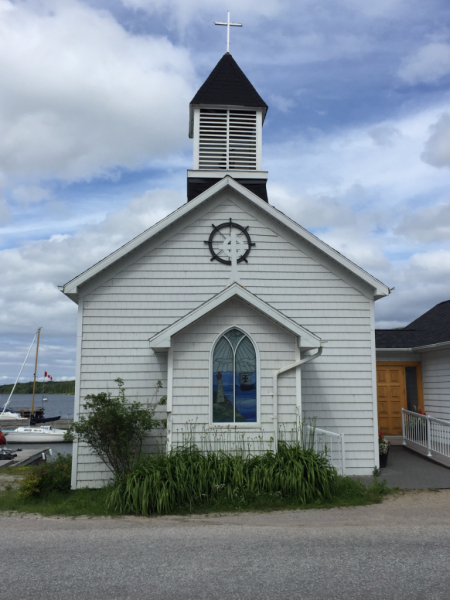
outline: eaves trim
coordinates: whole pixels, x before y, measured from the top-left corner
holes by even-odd
[[[321,347],[323,340],[274,308],[247,290],[237,283],[233,284],[163,330],[149,340],[151,348],[156,352],[163,352],[168,351],[171,346],[171,340],[173,336],[200,319],[232,298],[237,297],[251,306],[282,327],[300,338],[300,347],[304,350]]]

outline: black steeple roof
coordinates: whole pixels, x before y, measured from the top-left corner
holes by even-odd
[[[440,303],[415,320],[404,328],[399,330],[376,330],[376,347],[380,349],[385,348],[406,348],[422,346],[440,343],[450,341],[450,300]]]
[[[254,107],[264,109],[263,116],[264,117],[268,107],[236,62],[230,53],[225,53],[204,83],[200,88],[192,100],[191,105],[207,104],[212,105],[222,105]]]

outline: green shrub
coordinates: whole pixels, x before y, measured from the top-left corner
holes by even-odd
[[[72,424],[65,435],[66,439],[76,438],[90,446],[92,452],[99,457],[112,472],[117,476],[123,475],[131,470],[136,462],[141,459],[143,442],[152,429],[166,425],[165,420],[158,420],[154,418],[156,406],[166,404],[166,397],[162,397],[159,401],[144,405],[137,401],[129,402],[126,397],[123,379],[118,378],[114,381],[118,384],[118,396],[114,397],[109,392],[87,395],[83,406],[88,415],[81,415],[78,421]],[[153,399],[157,399],[158,392],[162,387],[162,383],[158,380]]]
[[[72,457],[58,454],[56,459],[44,463],[38,467],[32,469],[31,468],[20,484],[18,495],[23,498],[38,497],[47,497],[50,493],[55,491],[66,493],[70,492],[71,480],[71,473]]]
[[[263,495],[289,497],[294,498],[301,504],[333,498],[337,477],[336,472],[322,453],[315,453],[313,449],[306,449],[298,444],[291,446],[280,443],[278,453],[267,452],[261,455],[245,457],[219,452],[202,453],[194,447],[178,449],[164,455],[152,455],[140,461],[132,471],[117,480],[107,499],[108,507],[121,514],[135,514],[147,516],[151,514],[167,514],[179,509],[192,508],[221,499],[232,500],[237,497],[246,500]]]

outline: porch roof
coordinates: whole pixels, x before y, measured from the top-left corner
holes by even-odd
[[[450,299],[438,304],[402,329],[393,329],[389,330],[379,329],[376,330],[376,346],[378,350],[387,349],[400,349],[425,347],[450,342]]]
[[[285,315],[237,283],[234,283],[218,294],[217,294],[207,301],[150,339],[150,347],[156,352],[167,352],[171,346],[171,341],[172,337],[182,330],[231,299],[236,297],[242,300],[291,333],[297,336],[299,347],[304,350],[316,348],[320,348],[324,342],[320,338]]]

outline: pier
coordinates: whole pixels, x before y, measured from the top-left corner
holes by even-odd
[[[49,447],[41,449],[26,449],[19,451],[14,451],[13,453],[18,455],[16,457],[10,460],[0,460],[0,469],[4,467],[21,467],[29,465],[40,462],[42,460],[46,460],[51,454]]]

